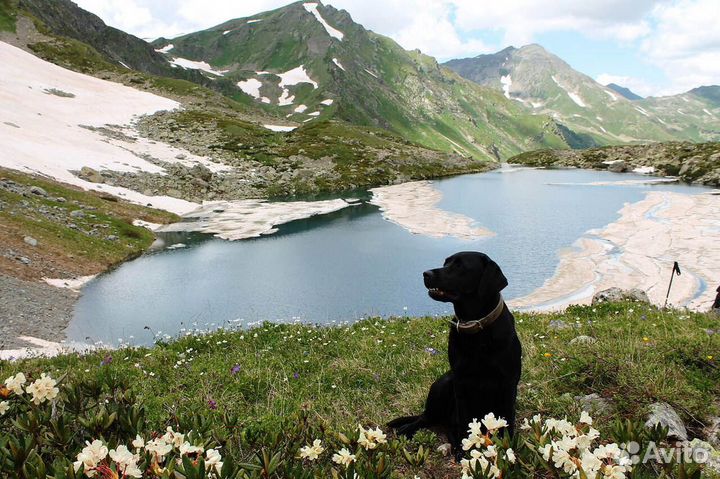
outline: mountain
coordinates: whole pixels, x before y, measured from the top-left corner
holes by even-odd
[[[465,78],[503,92],[506,98],[514,100],[528,111],[543,115],[550,115],[576,133],[589,138],[588,143],[603,145],[679,140],[711,141],[720,139],[720,111],[712,111],[718,106],[705,96],[687,93],[685,100],[675,97],[638,99],[632,101],[619,94],[611,88],[601,85],[588,76],[574,70],[571,66],[539,45],[532,44],[519,48],[507,48],[497,53],[470,58],[453,60],[443,64]],[[677,101],[692,103],[681,105],[687,108],[678,108]]]
[[[348,13],[320,3],[296,3],[246,18],[235,19],[206,30],[171,39],[159,39],[152,45],[178,68],[197,69],[209,78],[224,81],[230,80],[238,87],[234,99],[261,105],[298,124],[333,118],[357,125],[387,129],[423,146],[482,159],[502,159],[524,150],[548,147],[567,147],[574,134],[548,117],[530,114],[520,105],[492,89],[468,81],[418,51],[406,51],[390,39],[367,30],[353,21]]]
[[[621,86],[614,83],[610,83],[605,86],[612,90],[629,100],[641,100],[644,98],[632,92],[630,89]]]

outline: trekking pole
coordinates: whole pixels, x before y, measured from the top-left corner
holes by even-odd
[[[679,267],[679,265],[677,261],[674,262],[674,263],[670,281],[663,308],[664,310],[667,306],[668,300],[672,285],[674,277],[677,273],[678,276],[681,275],[681,271]]]

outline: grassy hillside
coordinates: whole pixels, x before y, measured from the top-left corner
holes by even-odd
[[[164,431],[166,426],[204,438],[204,446],[219,445],[226,460],[252,464],[246,475],[224,477],[261,477],[263,466],[275,471],[263,477],[336,477],[329,470],[343,471],[329,456],[343,446],[354,449],[358,426],[382,425],[393,417],[420,410],[429,384],[446,370],[447,323],[441,318],[400,318],[387,321],[374,319],[332,327],[266,324],[242,331],[192,335],[148,349],[127,349],[0,364],[0,378],[22,371],[34,380],[43,372],[64,380],[60,395],[80,394],[76,401],[90,400],[86,409],[81,408],[79,425],[69,430],[64,455],[74,458],[85,440],[100,437],[108,441],[135,439],[136,432],[148,439],[150,431]],[[535,415],[575,418],[589,406],[577,398],[595,393],[606,406],[590,410],[603,439],[621,441],[639,435],[617,420],[644,421],[649,404],[662,400],[676,409],[688,427],[690,438],[714,439],[705,436],[711,416],[718,416],[720,334],[710,334],[720,327],[718,316],[677,311],[661,311],[638,302],[569,308],[564,314],[516,314],[518,330],[523,344],[523,373],[519,393],[519,420]],[[366,460],[375,465],[381,456],[389,471],[362,477],[460,477],[459,467],[434,451],[441,441],[433,433],[423,432],[411,443],[392,441]],[[535,470],[536,477],[551,477],[539,457],[519,442],[514,445],[527,461],[525,472],[507,477],[529,477],[527,470]],[[320,437],[328,450],[315,466],[296,457],[298,448]],[[632,477],[659,477],[659,470],[649,466]],[[20,425],[0,421],[15,435]],[[592,337],[594,342],[571,341],[581,335]],[[108,398],[109,404],[94,403],[92,397]],[[108,423],[103,422],[113,411],[117,415]],[[48,426],[40,422],[38,432]],[[71,415],[70,408],[59,415]]]
[[[145,251],[154,240],[154,235],[148,230],[131,224],[137,219],[155,223],[167,223],[177,220],[176,215],[119,201],[115,198],[32,176],[0,168],[0,273],[25,279],[69,277],[99,273],[111,266]],[[25,240],[28,236],[38,242],[34,245]]]

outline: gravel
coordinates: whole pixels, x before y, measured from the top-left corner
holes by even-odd
[[[49,341],[58,342],[65,337],[65,330],[72,316],[73,310],[78,294],[69,290],[58,288],[38,282],[25,281],[0,274],[0,349],[13,349],[33,346],[17,338],[21,336],[31,336]]]

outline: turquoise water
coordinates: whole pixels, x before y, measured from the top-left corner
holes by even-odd
[[[448,313],[447,305],[431,301],[425,293],[421,272],[440,265],[445,257],[460,250],[479,250],[487,253],[497,261],[510,281],[504,296],[511,298],[529,294],[553,274],[558,262],[558,253],[591,228],[598,228],[615,221],[624,203],[642,200],[648,191],[658,190],[697,194],[704,189],[676,184],[591,186],[580,183],[624,181],[648,177],[581,170],[523,170],[506,173],[498,171],[439,180],[433,183],[444,195],[439,207],[474,218],[479,225],[495,232],[496,236],[469,242],[452,238],[437,239],[414,235],[382,218],[378,208],[367,203],[324,216],[297,221],[281,227],[279,233],[258,239],[230,242],[196,235],[180,238],[187,248],[148,254],[103,275],[86,286],[68,330],[68,339],[117,344],[119,339],[137,344],[150,344],[154,334],[175,335],[194,328],[206,329],[221,326],[245,325],[259,321],[302,321],[322,324],[352,320],[371,315],[430,315]]]

